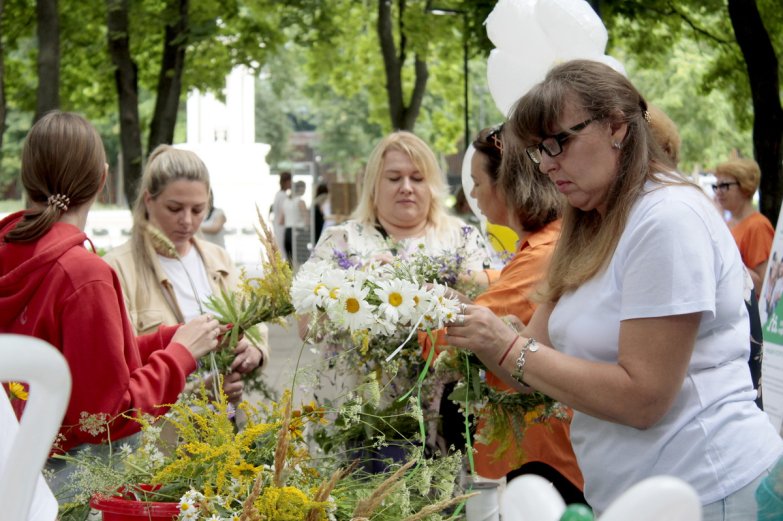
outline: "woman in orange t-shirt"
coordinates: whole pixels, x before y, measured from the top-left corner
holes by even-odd
[[[476,304],[488,307],[499,316],[511,315],[524,324],[529,321],[536,306],[534,299],[536,290],[546,273],[550,258],[559,236],[561,199],[554,184],[544,176],[538,175],[527,164],[520,160],[525,154],[506,154],[506,163],[501,170],[504,145],[512,146],[501,141],[502,126],[482,130],[473,144],[475,151],[472,161],[471,174],[474,186],[471,192],[482,212],[490,222],[510,227],[518,234],[519,241],[515,255],[500,272],[487,271],[490,287],[475,300]],[[570,443],[569,428],[570,420],[552,419],[528,428],[521,447],[512,446],[496,458],[497,441],[488,446],[476,442],[475,466],[478,475],[495,479],[505,476],[510,479],[522,474],[538,474],[552,482],[566,503],[586,503],[583,494],[583,479]],[[510,390],[500,379],[488,372],[487,377],[488,384],[502,390]],[[519,460],[520,450],[526,462],[520,467],[511,463]]]
[[[740,251],[741,257],[753,280],[756,296],[760,294],[774,235],[774,229],[768,219],[753,207],[752,198],[758,188],[760,180],[760,169],[755,160],[742,158],[732,160],[719,164],[716,168],[716,182],[713,186],[717,201],[723,209],[731,213],[730,229]]]

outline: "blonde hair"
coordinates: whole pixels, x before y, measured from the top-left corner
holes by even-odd
[[[760,167],[754,159],[740,158],[727,161],[716,166],[715,174],[719,176],[730,176],[737,180],[739,184],[739,188],[745,197],[749,198],[753,196],[759,186],[761,176]]]
[[[377,207],[378,187],[380,183],[386,153],[391,150],[399,151],[406,154],[411,160],[423,177],[431,195],[431,202],[427,217],[427,221],[437,233],[442,230],[444,224],[450,221],[444,202],[448,189],[444,174],[438,165],[435,155],[426,143],[411,132],[403,131],[397,131],[388,135],[381,140],[370,154],[363,178],[357,207],[353,213],[352,218],[368,226],[375,226],[377,219]]]
[[[601,216],[596,209],[586,211],[567,205],[564,210],[562,232],[554,253],[547,278],[546,299],[556,301],[562,294],[579,286],[597,274],[610,260],[625,227],[630,210],[641,194],[645,183],[650,180],[667,184],[690,184],[666,167],[669,162],[653,138],[645,118],[647,114],[647,103],[627,78],[602,63],[586,60],[573,60],[552,68],[543,81],[535,86],[518,101],[507,124],[509,131],[525,146],[537,143],[542,137],[552,135],[559,130],[558,123],[567,103],[573,104],[585,111],[590,117],[608,120],[610,125],[627,124],[627,130],[619,152],[616,177],[609,188],[605,215]]]
[[[182,180],[201,182],[205,184],[208,193],[210,193],[210,185],[209,174],[205,164],[194,152],[176,148],[164,144],[155,148],[149,157],[141,178],[137,197],[132,214],[133,218],[133,224],[131,236],[131,248],[133,256],[140,260],[137,266],[151,266],[151,260],[145,242],[146,229],[149,217],[144,200],[145,194],[149,194],[152,199],[156,199],[171,182]]]
[[[681,139],[676,125],[667,114],[657,107],[653,105],[649,105],[648,110],[650,117],[650,128],[653,137],[671,161],[671,167],[676,168],[678,164],[681,143]]]
[[[96,129],[83,117],[74,113],[54,111],[46,114],[32,126],[26,138],[22,152],[21,169],[21,179],[30,201],[39,203],[39,207],[27,210],[24,216],[4,238],[8,242],[27,242],[35,240],[48,232],[51,228],[68,209],[77,207],[92,200],[101,188],[105,169],[106,157],[102,141]],[[56,199],[61,204],[51,204]]]

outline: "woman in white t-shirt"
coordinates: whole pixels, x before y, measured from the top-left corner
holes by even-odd
[[[521,390],[528,385],[574,408],[571,438],[585,481],[585,496],[597,513],[603,511],[626,489],[648,477],[663,474],[679,477],[694,487],[704,505],[704,520],[755,519],[755,488],[783,451],[783,443],[764,413],[757,408],[748,366],[748,317],[744,301],[744,268],[734,241],[706,195],[669,168],[649,129],[646,101],[626,78],[602,63],[582,60],[563,63],[550,71],[546,78],[518,101],[503,138],[514,140],[538,169],[552,180],[568,202],[560,240],[551,263],[542,303],[520,336],[485,308],[470,305],[448,330],[447,341],[455,346],[472,349],[497,374]]]

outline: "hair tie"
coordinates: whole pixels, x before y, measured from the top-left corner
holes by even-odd
[[[69,197],[65,195],[61,194],[49,195],[47,202],[49,206],[54,206],[58,208],[63,212],[67,212],[70,201]]]

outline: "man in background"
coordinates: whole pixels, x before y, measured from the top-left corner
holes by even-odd
[[[280,173],[279,177],[280,189],[275,195],[271,210],[272,215],[273,229],[277,244],[282,255],[288,260],[285,254],[284,235],[285,237],[285,226],[283,218],[283,205],[288,196],[288,192],[291,188],[292,180],[291,172],[285,171]]]

